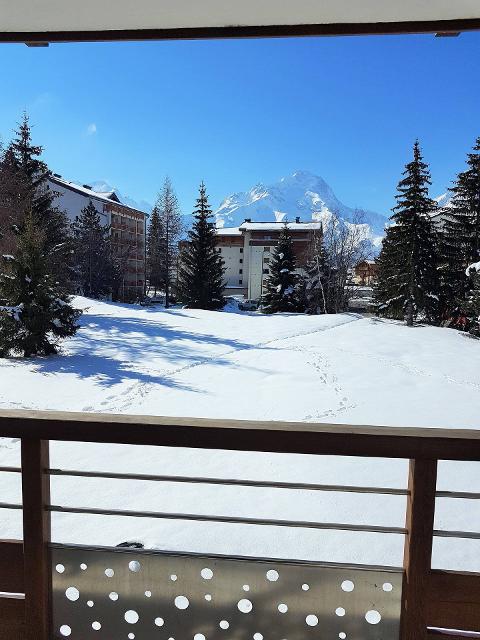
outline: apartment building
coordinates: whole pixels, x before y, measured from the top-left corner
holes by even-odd
[[[240,227],[217,229],[217,245],[221,254],[226,268],[225,277],[226,282],[225,295],[241,295],[249,299],[258,299],[263,295],[273,250],[277,244],[284,222],[257,222],[246,220]],[[307,263],[309,250],[316,234],[322,234],[322,226],[320,222],[301,222],[298,217],[295,221],[287,225],[293,241],[294,250],[297,261],[297,269],[300,274]]]
[[[73,222],[91,201],[99,213],[102,224],[110,227],[115,254],[120,259],[123,269],[124,277],[117,295],[123,300],[132,300],[143,295],[145,290],[145,275],[146,271],[145,260],[146,213],[123,204],[114,191],[101,193],[93,191],[90,185],[80,185],[66,180],[58,174],[52,174],[48,186],[58,194],[58,207],[65,211],[69,219]]]

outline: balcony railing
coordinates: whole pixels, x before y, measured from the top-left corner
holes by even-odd
[[[14,411],[0,413],[0,436],[21,438],[21,468],[3,467],[0,471],[22,474],[22,504],[0,503],[0,509],[23,509],[24,541],[0,541],[0,640],[90,639],[103,638],[110,640],[168,638],[179,640],[266,639],[306,640],[320,638],[354,640],[411,640],[476,638],[480,629],[480,574],[432,570],[431,563],[433,538],[440,537],[480,539],[480,532],[434,530],[435,498],[479,500],[480,493],[436,491],[437,460],[480,461],[480,432],[431,429],[406,429],[300,423],[255,422]],[[51,543],[51,513],[69,513],[252,525],[405,535],[403,567],[386,567],[303,561],[55,544]],[[406,496],[405,527],[386,527],[377,525],[222,516],[203,513],[166,512],[63,506],[50,501],[50,478],[56,476],[135,481],[203,484],[319,492],[341,492]],[[49,440],[185,447],[201,449],[409,459],[409,485],[403,489],[372,486],[349,486],[204,477],[117,473],[50,468]]]

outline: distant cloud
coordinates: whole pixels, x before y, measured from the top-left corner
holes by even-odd
[[[90,136],[96,134],[97,130],[97,127],[95,123],[90,123],[87,127],[86,132],[88,136]]]

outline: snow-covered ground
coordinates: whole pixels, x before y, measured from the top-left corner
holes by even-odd
[[[163,310],[102,303],[77,298],[75,303],[85,309],[80,333],[65,344],[63,354],[46,360],[0,360],[0,407],[268,420],[320,421],[341,423],[460,428],[478,428],[480,409],[480,342],[454,331],[430,327],[408,328],[400,324],[352,314],[325,316],[239,314],[186,310]],[[53,477],[54,504],[293,519],[403,526],[405,497],[141,482]],[[96,516],[53,514],[53,540],[86,544],[114,544],[131,539],[140,540],[148,546],[181,550],[396,565],[401,564],[403,541],[401,536],[293,529]],[[65,468],[328,483],[405,487],[407,466],[405,461],[202,451],[86,444],[52,443],[52,466]],[[447,568],[480,570],[480,545],[478,541],[437,539],[433,564]],[[480,504],[476,501],[439,499],[436,528],[480,531]],[[480,464],[442,463],[438,487],[442,489],[480,491]],[[0,538],[21,537],[21,512],[2,510],[0,518]],[[19,474],[4,474],[0,491],[0,501],[20,501]],[[19,464],[19,442],[0,440],[0,466]]]

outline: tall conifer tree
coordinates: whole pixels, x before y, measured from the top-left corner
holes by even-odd
[[[21,354],[27,357],[42,355],[50,355],[56,353],[60,340],[74,335],[78,328],[77,320],[81,313],[70,305],[70,300],[54,275],[50,273],[46,248],[46,231],[40,228],[32,214],[26,213],[22,227],[16,232],[18,235],[15,255],[3,255],[3,261],[8,267],[0,276],[0,298],[4,302],[0,308],[0,357]]]
[[[7,150],[6,159],[9,164],[8,170],[11,174],[11,178],[16,187],[15,194],[11,194],[8,206],[12,212],[21,211],[22,217],[26,211],[28,216],[32,218],[33,224],[45,232],[44,237],[44,246],[47,264],[50,271],[64,287],[70,286],[71,270],[71,256],[72,250],[69,226],[66,215],[56,205],[57,194],[49,188],[48,181],[51,173],[47,166],[40,158],[43,148],[32,143],[31,129],[28,117],[25,113],[14,138]],[[20,227],[24,224],[19,220]]]
[[[397,226],[393,225],[386,229],[385,236],[382,243],[382,248],[380,254],[376,260],[378,271],[374,291],[375,306],[378,314],[389,318],[401,320],[405,318],[405,292],[399,285],[398,265],[403,261],[402,252],[403,250],[400,245],[399,230]]]
[[[288,312],[294,312],[299,310],[299,303],[297,287],[299,283],[299,278],[295,272],[296,264],[292,238],[288,228],[287,222],[285,222],[282,228],[277,245],[274,247],[271,260],[269,264],[269,274],[266,283],[266,289],[262,299],[262,306],[265,313]]]
[[[480,260],[480,136],[467,158],[467,169],[459,174],[454,185],[450,190],[452,194],[451,205],[445,212],[445,224],[441,242],[442,264],[441,269],[443,298],[447,313],[459,304],[460,308],[468,295],[472,280],[466,275],[466,270],[469,265]]]
[[[388,317],[398,317],[402,312],[408,326],[412,326],[416,316],[422,315],[429,321],[434,321],[438,318],[439,296],[437,237],[430,215],[435,211],[436,203],[429,196],[430,175],[427,164],[423,161],[418,140],[413,148],[413,160],[407,164],[402,179],[398,185],[397,204],[394,208],[392,218],[393,226],[388,229],[379,260],[379,273],[376,294],[378,312]]]
[[[480,337],[480,262],[477,263],[470,266],[469,265],[468,274],[470,281],[470,288],[465,303],[465,310],[470,323],[469,332],[477,337]]]
[[[178,285],[178,294],[181,301],[191,308],[207,309],[214,310],[222,308],[226,302],[223,295],[225,266],[216,245],[216,238],[215,225],[212,219],[212,211],[209,205],[205,185],[201,183],[194,213],[194,224],[188,235],[188,247],[181,252]]]
[[[146,246],[147,268],[147,276],[149,291],[153,290],[155,297],[158,291],[164,291],[165,287],[164,276],[162,250],[162,243],[164,236],[158,207],[154,206],[151,214],[147,232]]]
[[[88,205],[83,209],[79,217],[72,225],[75,251],[74,266],[77,281],[84,295],[88,297],[97,298],[110,294],[112,290],[113,264],[112,257],[112,250],[109,225],[101,225],[100,215],[91,200]]]
[[[164,284],[165,296],[165,307],[169,307],[171,293],[175,269],[177,263],[178,251],[178,244],[183,228],[180,211],[177,198],[170,179],[166,177],[156,205],[158,209],[160,226],[160,244],[159,248],[160,258],[159,262],[161,279]]]

